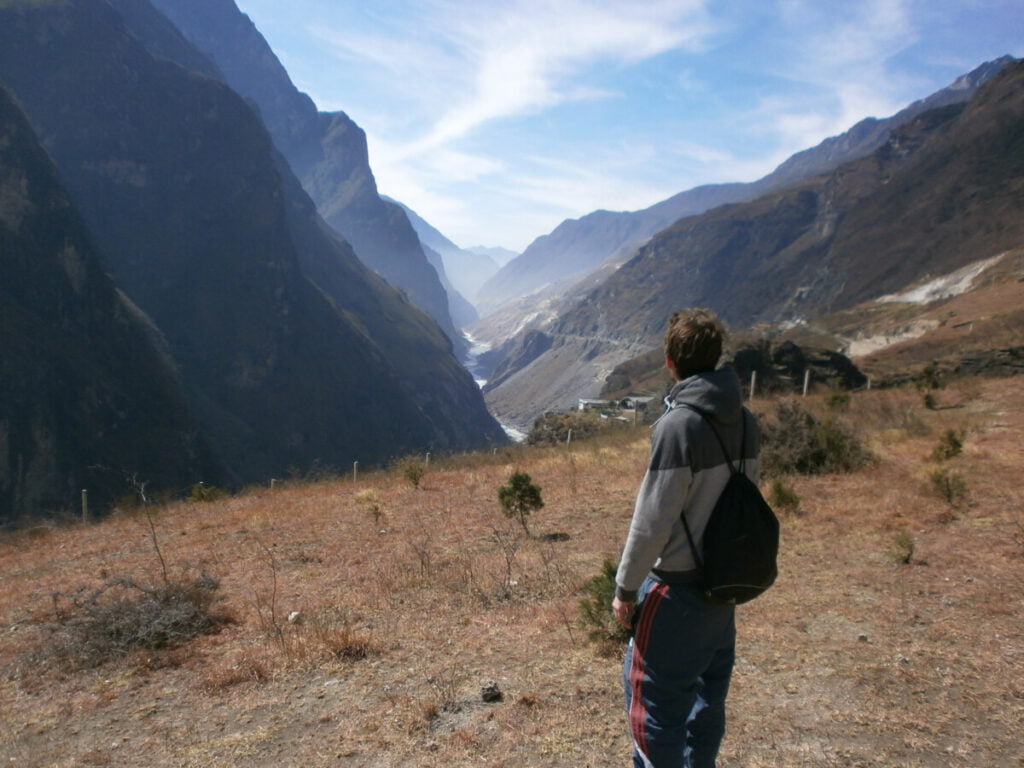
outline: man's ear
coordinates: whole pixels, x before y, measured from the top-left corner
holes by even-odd
[[[673,377],[678,380],[679,377],[674,363],[670,357],[666,356],[665,363],[666,368],[669,370]]]

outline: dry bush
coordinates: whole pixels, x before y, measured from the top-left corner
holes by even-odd
[[[110,579],[96,589],[80,588],[71,593],[53,593],[54,620],[45,627],[47,636],[37,654],[39,659],[69,669],[94,668],[137,651],[161,651],[175,648],[201,635],[213,633],[234,619],[230,614],[215,609],[218,580],[204,573],[193,575],[187,573],[180,578],[148,586],[126,578]]]

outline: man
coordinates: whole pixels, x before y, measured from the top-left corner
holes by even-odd
[[[676,382],[666,400],[667,410],[654,426],[649,467],[640,488],[618,572],[613,609],[618,622],[635,630],[627,649],[624,670],[626,703],[637,768],[714,768],[725,725],[725,702],[735,655],[734,607],[708,602],[697,584],[700,574],[680,515],[685,514],[697,547],[701,547],[705,525],[731,473],[723,449],[707,421],[689,403],[713,421],[734,462],[744,457],[744,471],[757,482],[759,437],[753,417],[743,409],[739,379],[731,368],[717,369],[724,332],[718,320],[709,310],[690,309],[671,316],[664,343],[666,364]]]

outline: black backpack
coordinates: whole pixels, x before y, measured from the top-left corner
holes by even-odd
[[[684,512],[681,516],[698,568],[702,571],[701,584],[709,601],[722,604],[740,604],[756,598],[773,584],[777,575],[776,561],[779,543],[779,521],[757,486],[743,471],[747,413],[744,408],[740,456],[738,467],[730,459],[723,440],[707,414],[692,405],[681,403],[699,414],[713,431],[723,450],[731,475],[712,512],[704,532],[702,555],[697,549]]]

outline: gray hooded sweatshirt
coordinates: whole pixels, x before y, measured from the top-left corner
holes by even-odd
[[[700,414],[682,404],[692,404],[711,417],[729,452],[729,457],[737,467],[745,424],[743,446],[744,472],[757,483],[759,472],[758,457],[759,435],[754,417],[744,412],[739,379],[732,368],[723,368],[712,372],[700,373],[679,381],[666,399],[667,412],[654,424],[649,466],[638,493],[628,536],[617,573],[617,597],[626,602],[633,602],[644,579],[652,569],[672,573],[693,571],[697,567],[680,515],[685,513],[697,547],[701,547],[707,521],[729,477],[730,471],[720,443]]]

